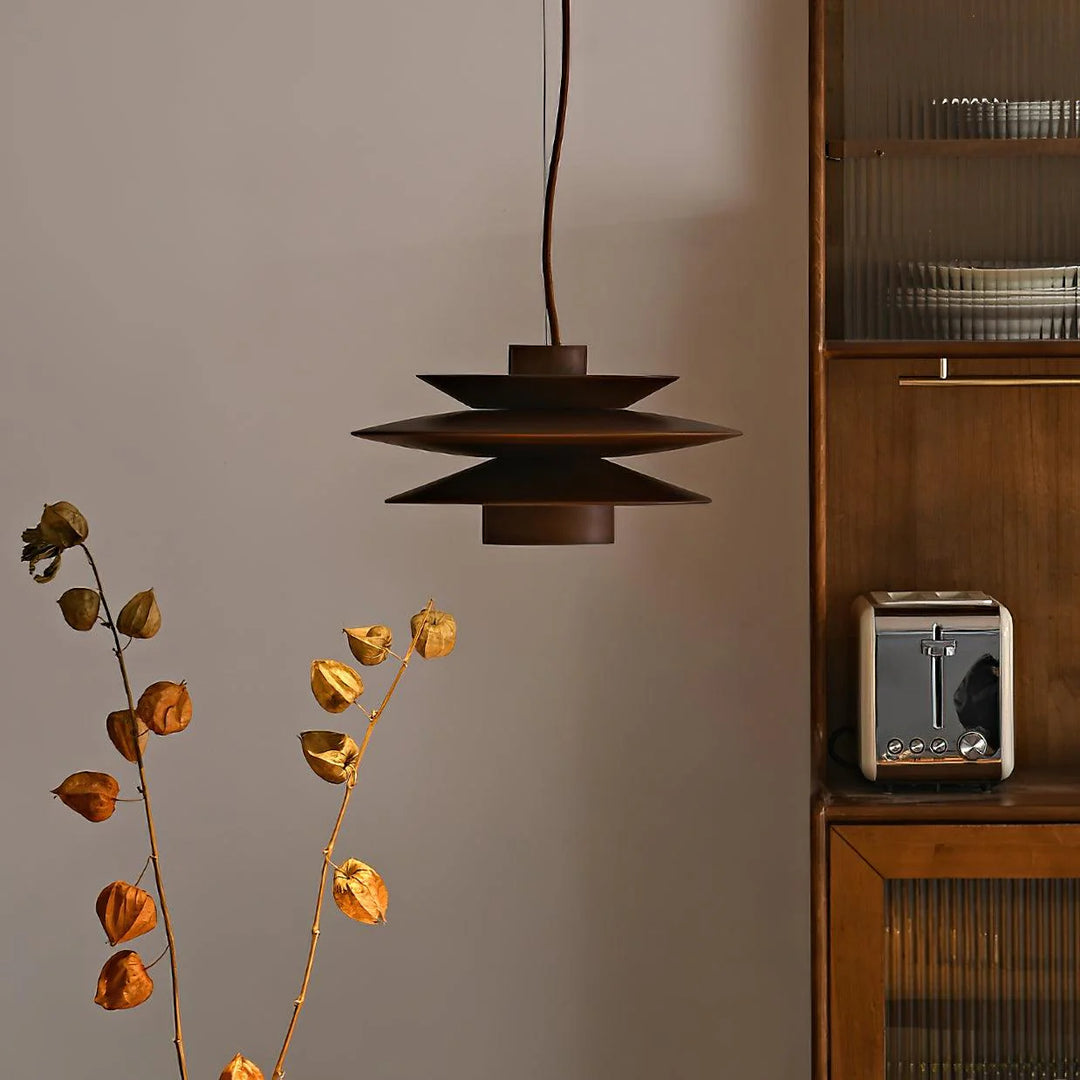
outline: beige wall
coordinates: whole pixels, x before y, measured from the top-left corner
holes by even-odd
[[[385,507],[383,497],[450,471],[458,462],[350,440],[352,428],[453,407],[412,375],[426,371],[502,371],[507,342],[540,340],[542,301],[537,272],[540,175],[538,0],[449,2],[9,0],[0,11],[3,275],[2,510],[5,536],[2,812],[5,956],[0,1047],[4,1075],[97,1080],[172,1075],[166,970],[144,1009],[106,1016],[90,1002],[105,954],[92,903],[106,881],[138,875],[146,851],[137,806],[93,827],[51,801],[47,791],[74,769],[125,769],[103,738],[103,715],[121,703],[104,633],[78,636],[63,626],[51,599],[88,575],[69,558],[57,586],[33,586],[16,562],[18,535],[46,499],[71,498],[91,516],[94,546],[114,598],[155,585],[165,628],[127,653],[138,682],[187,677],[197,713],[186,734],[151,746],[151,774],[179,938],[192,1076],[209,1077],[239,1048],[270,1069],[300,977],[319,855],[338,797],[304,768],[293,733],[324,723],[306,687],[310,656],[341,654],[340,626],[383,619],[400,628],[430,591],[460,619],[461,643],[452,660],[415,669],[376,737],[340,850],[376,863],[391,884],[391,925],[371,931],[328,912],[316,976],[289,1066],[292,1080],[364,1075],[375,1080],[706,1080],[804,1080],[808,1073],[805,5],[794,0],[595,0],[577,5],[574,91],[557,226],[558,287],[566,338],[589,343],[593,371],[681,373],[654,408],[740,427],[745,439],[645,462],[659,476],[712,494],[709,508],[620,511],[614,549],[483,549],[477,510]]]

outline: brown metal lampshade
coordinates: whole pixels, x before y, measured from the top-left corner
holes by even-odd
[[[352,432],[362,438],[435,452],[492,459],[483,464],[389,498],[390,503],[475,504],[483,506],[483,543],[548,545],[612,543],[615,505],[645,505],[710,502],[706,497],[613,464],[607,458],[673,450],[739,436],[737,430],[646,412],[631,411],[627,408],[675,380],[675,376],[587,375],[587,346],[562,344],[552,269],[552,230],[555,190],[565,129],[570,53],[570,0],[560,0],[562,15],[561,77],[556,123],[545,187],[542,258],[547,328],[552,344],[509,346],[509,375],[421,375],[422,379],[467,406],[466,410],[416,418]]]
[[[389,498],[390,503],[482,505],[484,544],[594,544],[614,541],[614,507],[709,502],[708,498],[623,467],[604,459],[671,450],[732,438],[741,433],[733,429],[625,408],[673,381],[674,376],[586,375],[586,346],[511,346],[509,375],[431,375],[420,378],[475,409],[437,414],[354,431],[358,437],[427,451],[493,459],[471,468]]]

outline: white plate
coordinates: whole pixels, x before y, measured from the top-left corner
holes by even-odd
[[[956,290],[991,291],[1029,291],[1037,289],[1068,288],[1077,284],[1080,265],[1014,267],[980,266],[959,263],[945,264],[910,262],[908,268],[914,284]]]

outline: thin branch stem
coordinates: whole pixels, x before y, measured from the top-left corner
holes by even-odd
[[[312,972],[321,929],[321,913],[329,868],[337,865],[331,861],[334,850],[357,778],[359,769],[367,750],[373,732],[379,718],[386,708],[407,669],[419,639],[433,611],[433,601],[429,600],[422,620],[391,684],[379,705],[372,713],[368,714],[368,725],[358,751],[357,759],[346,782],[345,793],[331,834],[323,853],[323,857],[309,947],[300,990],[294,1002],[294,1008],[272,1076],[272,1080],[283,1080],[285,1060],[304,1004]]]
[[[140,874],[134,883],[134,887],[138,887],[152,860],[152,856],[148,856]]]
[[[168,945],[164,948],[157,958],[148,965],[145,966],[144,970],[148,970],[157,964],[165,955],[169,950]]]
[[[314,917],[311,932],[311,939],[300,991],[294,1002],[294,1009],[271,1080],[280,1080],[284,1075],[284,1064],[295,1028],[306,997],[314,962],[319,937],[321,932],[320,925],[321,910],[331,856],[355,785],[355,771],[352,778],[347,782],[340,809],[329,840],[324,850]]]
[[[434,608],[434,601],[430,598],[424,610],[422,619],[401,662],[398,670],[390,686],[379,705],[371,714],[371,720],[372,724],[376,723],[388,704],[407,669],[420,637],[426,627]]]
[[[88,547],[81,544],[96,582],[102,605],[114,643],[114,654],[117,659],[127,700],[138,769],[150,844],[150,861],[153,865],[157,895],[165,930],[170,961],[174,1025],[174,1041],[181,1080],[187,1080],[187,1069],[182,1030],[178,973],[174,933],[164,887],[155,825],[146,770],[135,722],[135,705],[123,650],[113,617],[107,601],[100,574]]]

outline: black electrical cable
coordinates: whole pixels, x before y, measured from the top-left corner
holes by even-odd
[[[858,764],[843,757],[836,751],[836,745],[843,736],[848,735],[855,736],[855,726],[847,725],[836,729],[829,735],[827,746],[829,758],[841,766],[853,770],[859,770]]]
[[[552,231],[555,193],[565,128],[570,67],[570,0],[562,0],[562,33],[560,86],[555,128],[545,190],[542,255],[545,304],[552,345],[561,345],[561,336],[555,300],[552,264]]]

